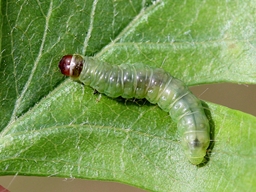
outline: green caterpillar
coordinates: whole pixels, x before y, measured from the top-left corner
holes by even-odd
[[[63,56],[63,57],[59,63],[59,67],[63,75],[69,76],[73,79],[81,82],[85,85],[88,85],[100,92],[110,97],[115,98],[120,96],[124,98],[146,98],[149,102],[154,104],[157,103],[161,109],[169,113],[173,120],[177,122],[177,126],[186,155],[191,163],[196,165],[202,163],[210,142],[210,131],[209,122],[205,114],[200,100],[195,97],[184,84],[183,82],[173,77],[161,68],[154,68],[139,63],[131,65],[127,64],[113,65],[103,62],[91,57],[86,57],[75,54]]]

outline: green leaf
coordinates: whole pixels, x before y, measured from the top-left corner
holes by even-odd
[[[141,62],[153,66],[163,68],[189,85],[224,82],[247,83],[256,84],[256,56],[255,52],[256,42],[256,2],[237,0],[229,1],[185,1],[171,0],[147,1],[96,1],[69,0],[63,1],[23,1],[6,0],[1,3],[1,24],[0,103],[0,124],[1,128],[0,147],[0,175],[31,175],[69,177],[117,181],[140,187],[152,191],[241,191],[245,189],[256,191],[256,139],[256,117],[218,105],[207,102],[214,135],[214,145],[208,163],[201,167],[192,165],[187,160],[180,145],[179,136],[176,132],[176,125],[169,116],[158,107],[144,100],[138,101],[120,99],[112,99],[100,94],[94,94],[92,89],[64,78],[59,72],[58,62],[62,55],[76,53],[93,56],[113,64]]]

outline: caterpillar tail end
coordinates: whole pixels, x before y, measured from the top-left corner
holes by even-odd
[[[196,134],[192,134],[192,136],[190,133],[184,134],[184,139],[183,146],[187,157],[191,164],[198,165],[204,162],[207,149],[210,143],[210,139],[208,134],[203,132],[196,132]]]
[[[191,156],[188,158],[190,163],[194,165],[198,165],[204,162],[205,158],[204,160],[204,157],[191,157]]]

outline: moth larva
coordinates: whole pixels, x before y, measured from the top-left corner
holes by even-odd
[[[154,104],[157,103],[161,109],[169,113],[173,120],[177,122],[177,126],[186,155],[191,163],[196,165],[202,163],[203,160],[210,142],[210,131],[209,122],[205,114],[200,100],[195,97],[184,84],[183,82],[173,77],[161,68],[154,68],[139,63],[131,65],[127,64],[113,65],[103,62],[91,57],[86,57],[74,54],[64,56],[59,63],[59,68],[64,75],[71,76],[72,79],[80,81],[85,85],[88,85],[95,89],[99,92],[113,98],[120,96],[124,98],[146,98],[149,102]]]

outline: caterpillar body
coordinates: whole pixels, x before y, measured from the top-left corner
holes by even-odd
[[[120,96],[124,98],[146,98],[151,103],[158,104],[161,109],[169,113],[173,120],[177,123],[177,127],[185,153],[191,163],[196,165],[202,163],[210,142],[210,129],[209,122],[205,114],[200,100],[193,95],[181,80],[175,78],[161,68],[155,68],[139,63],[131,65],[127,64],[113,65],[100,61],[92,57],[87,57],[75,54],[63,56],[58,66],[63,74],[69,76],[74,80],[82,82],[84,85],[88,85],[100,92],[110,97],[115,98]]]

